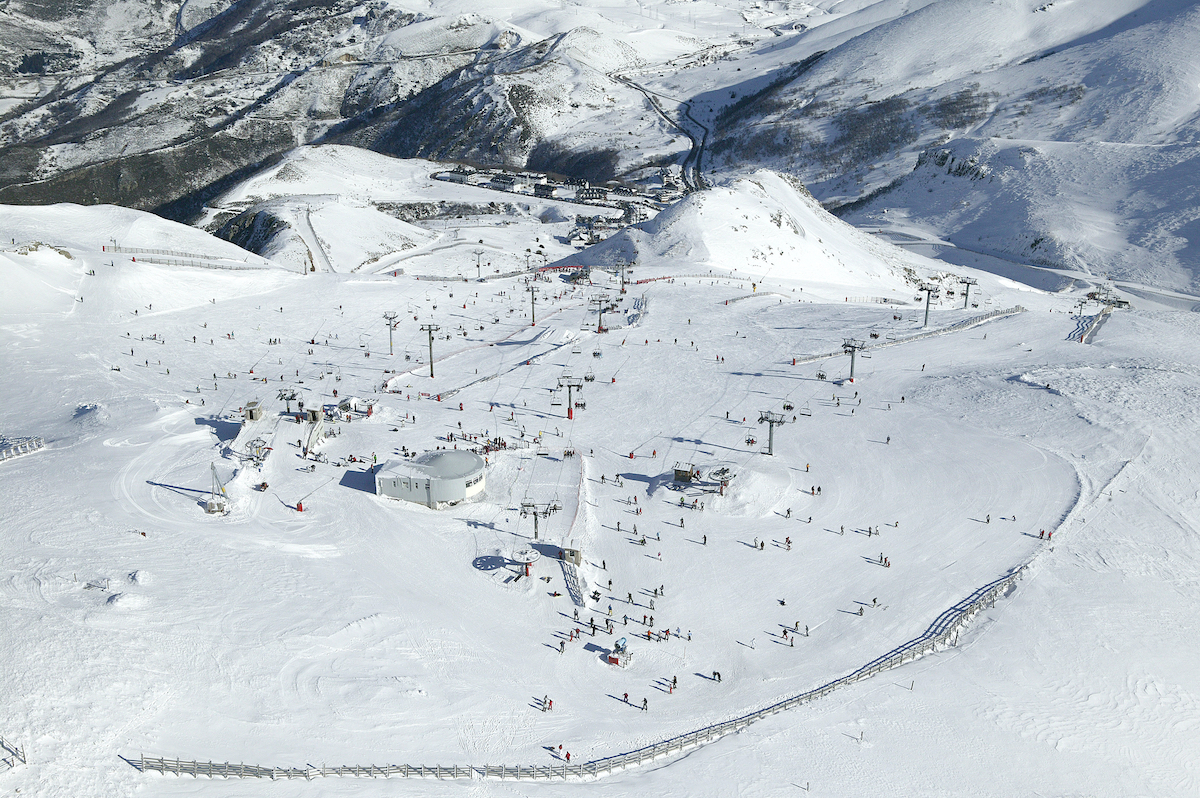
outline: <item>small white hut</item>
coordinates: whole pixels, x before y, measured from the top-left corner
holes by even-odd
[[[480,456],[466,450],[439,450],[424,454],[411,460],[388,460],[375,474],[377,495],[420,503],[432,508],[440,508],[472,498],[485,489],[485,460]]]

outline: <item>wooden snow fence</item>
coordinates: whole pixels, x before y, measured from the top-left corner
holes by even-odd
[[[812,690],[782,700],[738,717],[670,738],[636,750],[578,764],[453,766],[396,765],[312,766],[301,768],[283,768],[142,756],[124,761],[140,771],[167,774],[230,778],[309,779],[321,777],[468,779],[535,780],[598,778],[712,742],[728,734],[739,731],[764,718],[824,697],[836,690],[914,660],[927,654],[956,644],[960,632],[980,611],[995,605],[996,600],[1008,594],[1028,566],[1022,565],[1006,575],[982,587],[938,616],[922,635],[896,648],[849,674]]]

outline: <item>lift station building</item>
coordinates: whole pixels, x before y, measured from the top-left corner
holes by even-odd
[[[485,486],[485,460],[478,455],[464,450],[436,450],[409,460],[390,459],[377,471],[375,478],[377,495],[414,502],[436,509],[454,504],[472,498],[483,491]]]

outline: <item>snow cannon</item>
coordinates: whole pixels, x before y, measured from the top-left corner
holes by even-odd
[[[622,638],[615,643],[612,651],[608,654],[607,658],[608,664],[624,668],[630,664],[632,657],[631,653],[627,647],[626,638]]]

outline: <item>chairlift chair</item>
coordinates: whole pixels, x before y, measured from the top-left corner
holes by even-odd
[[[562,406],[563,402],[560,392],[557,390],[551,390],[551,399],[550,404],[555,407]]]
[[[816,373],[816,379],[823,381],[827,379],[827,374],[822,370],[818,370]]]
[[[587,382],[595,382],[595,375],[593,371],[589,369],[587,373],[584,375],[583,380]]]
[[[790,402],[786,402],[782,405],[782,409],[789,412],[794,409],[794,405]]]
[[[807,402],[805,405],[800,408],[797,415],[804,416],[811,416],[812,412]]]

